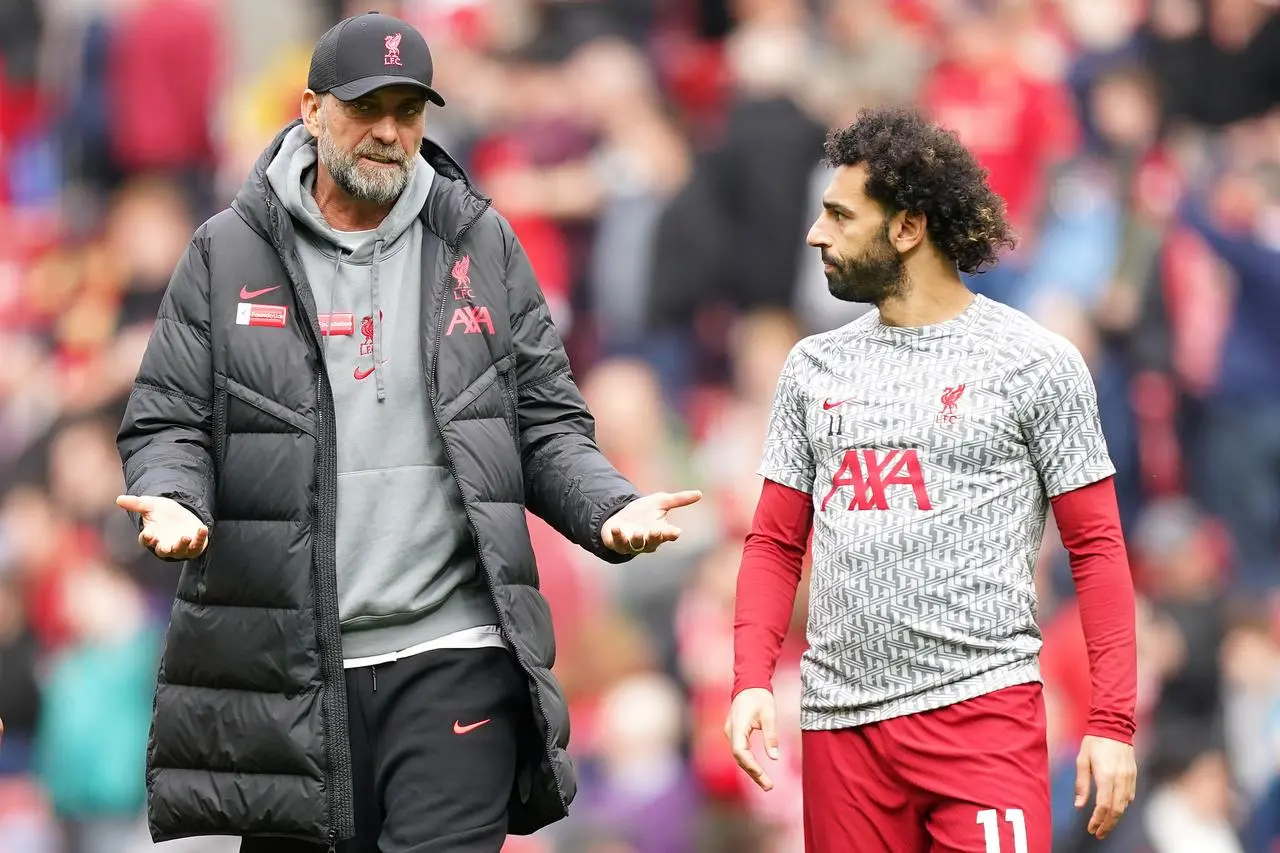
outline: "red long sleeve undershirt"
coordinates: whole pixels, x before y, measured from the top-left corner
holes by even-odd
[[[1112,478],[1052,498],[1051,504],[1061,539],[1068,552],[1089,662],[1091,685],[1090,708],[1085,733],[1131,744],[1133,739],[1137,687],[1136,612],[1135,596]]]
[[[1108,478],[1050,500],[1062,541],[1069,554],[1089,660],[1092,694],[1086,733],[1132,744],[1136,698],[1135,600],[1112,479]],[[746,542],[737,582],[734,634],[735,656],[733,695],[752,686],[770,689],[773,675],[789,626],[813,520],[812,496],[766,479]]]

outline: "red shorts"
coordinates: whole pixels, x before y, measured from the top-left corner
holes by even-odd
[[[806,853],[1050,853],[1052,837],[1045,713],[1041,685],[1029,682],[936,710],[900,717],[852,729],[802,732],[802,763]]]

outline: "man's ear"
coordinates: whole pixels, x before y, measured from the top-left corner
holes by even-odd
[[[318,138],[321,134],[321,126],[320,113],[323,108],[325,96],[307,88],[303,93],[300,110],[303,123],[314,138]]]
[[[905,254],[923,243],[927,235],[927,220],[924,212],[913,212],[901,211],[894,216],[890,226],[890,239],[893,244],[900,254]]]

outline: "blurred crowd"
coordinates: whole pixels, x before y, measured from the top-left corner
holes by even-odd
[[[776,682],[785,731],[772,794],[757,792],[734,766],[721,733],[730,695],[734,575],[760,483],[754,473],[774,385],[785,354],[799,337],[843,325],[866,308],[830,299],[817,255],[802,244],[828,173],[818,164],[823,135],[867,105],[914,102],[957,131],[986,167],[1020,234],[1020,246],[969,286],[1025,311],[1077,343],[1096,377],[1140,602],[1139,798],[1107,843],[1088,841],[1072,802],[1074,759],[1088,707],[1089,675],[1065,554],[1050,532],[1038,571],[1058,853],[1269,853],[1280,849],[1280,246],[1280,18],[1275,0],[3,0],[0,4],[0,589],[0,852],[131,853],[152,849],[144,828],[144,754],[154,672],[176,578],[173,568],[141,552],[127,517],[112,504],[123,483],[113,437],[164,287],[194,228],[231,198],[258,152],[297,112],[313,40],[344,15],[376,8],[414,22],[428,37],[447,108],[428,113],[428,133],[453,153],[512,223],[540,278],[611,460],[643,490],[701,487],[706,494],[676,545],[621,569],[598,563],[539,522],[533,528],[543,583],[557,620],[558,672],[571,700],[582,789],[570,819],[508,846],[511,853],[796,853],[801,852],[798,705],[804,588]],[[176,850],[235,851],[233,840],[164,844]]]

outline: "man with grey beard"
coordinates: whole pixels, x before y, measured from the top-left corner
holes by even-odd
[[[118,437],[129,492],[117,501],[138,522],[141,544],[163,558],[183,561],[157,689],[148,758],[149,823],[155,841],[203,834],[244,836],[242,851],[499,853],[507,834],[528,834],[564,816],[576,790],[565,698],[551,672],[555,641],[526,526],[526,508],[600,558],[619,563],[680,536],[667,513],[699,499],[697,491],[640,495],[599,453],[591,420],[525,253],[508,225],[442,148],[424,138],[426,104],[445,105],[432,85],[432,58],[422,34],[396,18],[371,13],[344,20],[319,39],[297,120],[272,140],[232,205],[200,227],[169,286]]]

